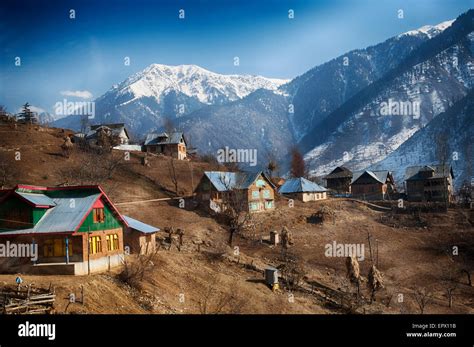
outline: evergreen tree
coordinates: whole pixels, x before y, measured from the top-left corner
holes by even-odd
[[[22,112],[18,114],[18,118],[22,121],[26,123],[33,124],[38,122],[38,118],[36,113],[32,111],[31,112],[30,106],[27,101],[23,106]]]

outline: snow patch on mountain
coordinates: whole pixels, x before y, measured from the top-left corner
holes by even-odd
[[[354,146],[351,150],[344,152],[342,156],[334,159],[322,165],[317,166],[310,170],[310,175],[317,176],[325,175],[331,172],[334,168],[338,166],[350,164],[351,169],[356,170],[361,170],[366,168],[366,167],[383,159],[389,154],[395,150],[415,133],[419,130],[419,126],[414,126],[403,129],[390,138],[372,142],[369,144]],[[317,147],[305,155],[305,161],[311,165],[312,162],[318,163],[320,156],[331,146],[327,143]]]
[[[426,25],[418,29],[414,30],[408,31],[397,36],[399,37],[406,36],[406,35],[410,36],[425,35],[429,37],[427,38],[431,38],[437,35],[441,32],[450,27],[455,20],[448,20],[433,26],[434,25]]]

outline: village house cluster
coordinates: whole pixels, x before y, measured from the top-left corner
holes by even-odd
[[[159,228],[121,214],[100,186],[47,187],[24,185],[18,185],[12,189],[0,190],[0,243],[8,243],[33,245],[38,251],[33,261],[23,258],[8,259],[10,270],[26,273],[43,274],[64,274],[81,275],[104,271],[123,264],[126,254],[149,254],[155,251]],[[274,211],[277,207],[276,200],[280,197],[286,200],[298,200],[305,203],[340,197],[377,201],[403,199],[412,202],[452,202],[454,194],[453,185],[454,173],[450,165],[426,165],[406,168],[403,194],[397,191],[393,173],[387,170],[367,170],[354,172],[343,166],[338,167],[322,178],[325,184],[318,184],[304,177],[283,178],[270,176],[264,171],[249,172],[205,171],[195,188],[193,198],[212,213],[222,213],[232,209],[239,213],[262,213]],[[101,146],[104,139],[113,138],[112,147],[118,150],[140,150],[152,155],[163,155],[179,160],[188,160],[186,138],[182,132],[148,134],[142,145],[133,145],[124,124],[102,124],[93,126],[85,133],[76,133],[73,141],[83,141],[92,146]]]
[[[184,160],[188,158],[188,153],[187,142],[183,132],[157,133],[148,133],[143,144],[131,144],[131,138],[128,131],[123,123],[115,123],[113,124],[104,124],[92,125],[88,131],[76,133],[73,138],[76,142],[85,141],[88,145],[95,146],[102,146],[106,140],[114,149],[121,150],[127,150],[143,151],[148,154],[165,155],[180,160]]]
[[[428,165],[424,166],[411,166],[406,169],[404,187],[405,193],[402,195],[397,191],[392,171],[382,170],[375,171],[369,170],[354,172],[345,167],[337,167],[329,174],[324,177],[328,189],[332,191],[335,196],[342,195],[365,200],[393,200],[400,197],[412,202],[442,202],[446,201],[451,202],[454,200],[454,191],[453,184],[454,174],[451,165]]]

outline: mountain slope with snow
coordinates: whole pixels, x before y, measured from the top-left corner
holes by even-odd
[[[370,169],[379,170],[390,170],[394,172],[395,180],[400,187],[403,183],[406,168],[410,166],[437,164],[444,162],[452,165],[455,177],[455,187],[459,187],[465,181],[470,182],[474,173],[474,146],[472,142],[474,135],[474,91],[471,91],[463,98],[437,117],[425,127],[421,129],[383,160],[372,165]]]
[[[186,65],[170,66],[159,64],[153,64],[142,71],[131,76],[95,100],[96,104],[96,112],[95,123],[106,122],[123,122],[135,133],[141,135],[153,129],[162,127],[167,119],[175,120],[208,105],[220,105],[241,99],[259,89],[275,90],[287,80],[265,78],[261,76],[243,75],[223,75],[212,72],[195,65]],[[55,122],[56,126],[68,127],[77,129],[79,121],[77,116],[70,116]]]
[[[300,146],[308,151],[305,157],[313,174],[322,175],[331,171],[335,166],[344,165],[356,170],[362,169],[386,157],[417,131],[427,125],[438,115],[446,110],[456,101],[464,97],[474,86],[474,46],[473,19],[474,11],[469,11],[438,35],[422,44],[395,68],[389,71],[385,75],[362,90],[329,115],[308,133],[302,140]]]
[[[311,128],[310,124],[316,124],[353,94],[362,89],[394,67],[401,63],[406,56],[430,38],[425,33],[399,38],[395,37],[368,49],[354,51],[318,67],[282,86],[275,92],[254,92],[245,98],[229,104],[202,108],[193,112],[188,116],[178,119],[179,127],[192,135],[193,144],[203,152],[216,153],[217,149],[227,146],[234,148],[256,148],[259,154],[259,163],[263,165],[269,153],[280,162],[283,170],[287,168],[289,149]],[[394,149],[418,129],[412,128],[407,133],[392,137],[390,150]],[[349,56],[349,66],[343,66],[344,56]],[[370,150],[361,146],[358,151]],[[290,111],[293,104],[294,114]]]
[[[326,117],[356,94],[377,80],[384,76],[387,72],[396,67],[418,47],[447,28],[452,21],[448,21],[435,26],[427,26],[396,36],[376,45],[363,49],[354,50],[316,67],[279,88],[290,95],[294,110],[293,120],[296,136],[299,140],[311,129],[318,126]]]

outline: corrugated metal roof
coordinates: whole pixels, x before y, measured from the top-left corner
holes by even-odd
[[[154,233],[159,231],[160,229],[137,220],[127,216],[123,215],[122,216],[125,220],[129,226],[130,228],[134,229],[143,233]]]
[[[226,191],[234,189],[247,189],[263,172],[250,173],[252,172],[233,172],[211,171],[205,171],[204,173],[218,191]]]
[[[55,206],[48,209],[41,219],[33,228],[19,229],[10,231],[0,232],[0,235],[31,234],[32,233],[57,233],[74,232],[80,225],[80,224],[97,199],[101,196],[101,193],[93,190],[73,190],[69,191],[50,192],[57,196],[50,196]]]
[[[56,205],[54,201],[49,197],[43,194],[29,193],[22,192],[18,191],[14,192],[31,203],[37,206],[54,206]]]
[[[46,212],[45,216],[36,224],[35,229],[39,232],[57,232],[74,231],[79,227],[81,222],[96,200],[100,197],[101,193],[93,192],[95,193],[90,192],[89,195],[82,196],[81,191],[69,191],[66,197],[54,198],[53,200],[56,204],[56,206]]]
[[[340,167],[335,168],[332,172],[325,176],[326,179],[339,178],[351,178],[353,175],[351,171],[345,167],[344,166],[340,166]]]
[[[149,145],[170,144],[176,144],[180,143],[182,138],[184,138],[184,136],[182,132],[174,132],[169,134],[165,133],[157,134],[158,133],[147,134],[147,136],[145,140],[145,145]]]
[[[280,188],[279,192],[283,194],[287,193],[310,192],[323,192],[328,191],[324,188],[319,185],[304,178],[293,178],[287,180]]]
[[[447,177],[451,174],[454,179],[454,175],[452,171],[452,167],[446,164],[444,165],[433,165],[415,166],[407,167],[405,173],[405,180],[415,180],[428,179],[419,174],[420,172],[425,171],[433,171],[433,175],[432,178],[438,178]]]
[[[97,137],[97,132],[101,129],[105,129],[109,130],[112,134],[116,136],[120,136],[123,130],[128,138],[129,137],[126,129],[123,123],[119,123],[121,124],[103,124],[92,126],[91,127],[90,131],[86,134],[86,138],[88,139],[92,139]]]
[[[388,176],[390,172],[386,170],[375,171],[365,170],[366,171],[354,172],[353,177],[351,184],[352,184],[358,180],[365,172],[377,181],[383,184],[385,184]]]

